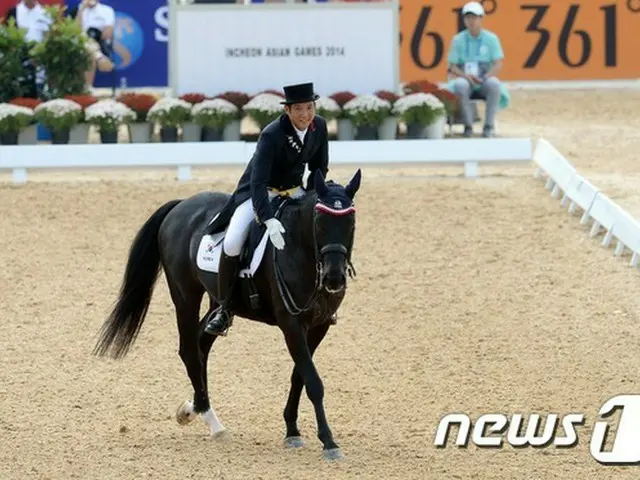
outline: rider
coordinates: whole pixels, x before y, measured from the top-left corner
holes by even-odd
[[[241,178],[233,195],[218,217],[221,221],[231,213],[227,209],[234,210],[228,225],[221,253],[218,280],[218,299],[220,306],[213,318],[208,320],[205,330],[208,334],[225,336],[233,317],[228,307],[239,268],[239,258],[252,221],[265,225],[271,241],[275,247],[281,250],[285,245],[283,234],[285,230],[280,221],[275,218],[270,201],[275,194],[284,194],[296,188],[301,188],[306,164],[310,173],[307,180],[306,192],[313,189],[313,180],[317,169],[326,177],[328,170],[328,133],[325,119],[316,115],[315,102],[319,97],[314,91],[313,82],[285,86],[284,113],[261,131],[254,154]],[[214,219],[212,231],[217,229]]]

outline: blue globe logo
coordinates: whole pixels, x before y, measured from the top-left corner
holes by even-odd
[[[140,57],[144,48],[144,36],[141,28],[138,22],[132,17],[125,13],[116,11],[116,21],[114,31],[114,57],[116,70],[123,70],[133,65]]]

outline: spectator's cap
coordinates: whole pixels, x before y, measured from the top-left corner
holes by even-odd
[[[470,14],[481,17],[485,14],[483,6],[478,2],[472,1],[465,4],[462,9],[462,16]]]
[[[304,84],[299,84],[284,86],[285,100],[281,102],[282,104],[289,105],[297,103],[303,103],[315,101],[320,97],[316,93],[315,95],[313,83],[302,83]]]

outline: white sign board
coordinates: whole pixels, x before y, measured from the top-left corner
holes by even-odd
[[[230,90],[254,94],[267,89],[281,90],[284,85],[312,81],[319,95],[328,95],[343,90],[349,90],[357,94],[372,93],[380,89],[396,91],[399,84],[398,29],[398,7],[395,1],[390,3],[261,5],[208,5],[198,4],[170,6],[169,53],[169,82],[174,95],[196,92],[211,96]]]

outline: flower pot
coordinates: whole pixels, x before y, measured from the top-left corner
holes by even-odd
[[[422,125],[415,123],[407,124],[406,133],[406,139],[420,139],[425,138],[425,133],[426,127]]]
[[[0,133],[0,144],[5,145],[18,145],[19,132],[17,131],[6,131],[8,132],[4,132]]]
[[[26,127],[20,131],[18,143],[20,144],[29,145],[37,144],[37,124],[33,124]]]
[[[223,129],[219,129],[208,127],[202,127],[201,141],[207,142],[216,141],[223,141],[224,131]]]
[[[378,126],[372,125],[361,125],[357,127],[357,133],[355,137],[356,140],[378,140]]]
[[[431,124],[425,127],[424,132],[424,138],[433,139],[440,139],[444,138],[445,133],[446,117],[445,115],[439,117]]]
[[[36,123],[37,140],[46,141],[50,141],[51,139],[51,130],[47,128],[47,127],[40,123]]]
[[[106,131],[101,130],[100,135],[101,143],[106,144],[111,144],[118,143],[118,131],[116,130],[104,130]]]
[[[338,140],[345,141],[353,140],[355,136],[355,128],[352,121],[349,119],[338,119],[338,123],[337,134]]]
[[[162,126],[160,129],[160,137],[161,141],[166,143],[169,142],[178,142],[178,128],[174,127]]]
[[[241,137],[241,120],[234,120],[225,126],[223,133],[223,141],[240,141]]]
[[[182,132],[182,142],[199,142],[201,137],[201,126],[195,123],[191,122],[187,122],[183,125]]]
[[[139,123],[135,123],[129,124],[129,131],[130,143],[147,143],[151,142],[152,131],[153,129],[153,124],[149,122],[141,122]]]
[[[398,121],[396,117],[387,117],[378,128],[378,138],[381,140],[393,140],[397,138]]]
[[[51,130],[51,144],[68,144],[70,137],[70,129],[65,129],[61,130]]]
[[[80,123],[75,125],[70,129],[69,136],[69,144],[84,144],[88,143],[88,138],[90,127],[90,123]]]

